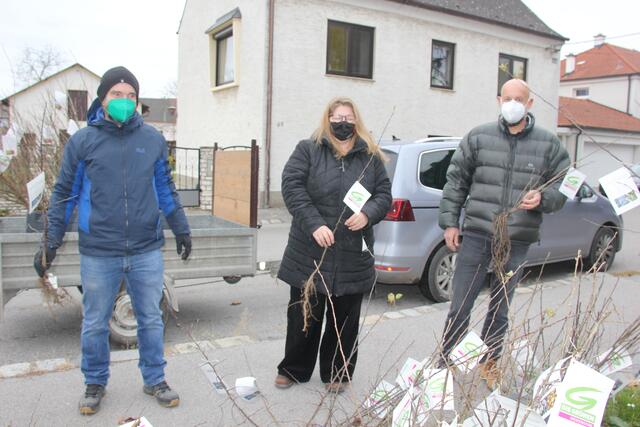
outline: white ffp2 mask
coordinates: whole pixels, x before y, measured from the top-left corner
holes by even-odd
[[[514,100],[506,102],[501,103],[501,114],[505,121],[509,124],[517,124],[522,120],[525,115],[526,111],[525,106],[521,103]]]

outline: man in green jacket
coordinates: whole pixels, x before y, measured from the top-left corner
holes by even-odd
[[[560,210],[566,199],[558,190],[560,177],[568,169],[570,162],[568,154],[553,133],[535,125],[535,119],[529,111],[533,103],[527,84],[523,80],[513,79],[505,83],[498,98],[501,110],[500,120],[474,128],[464,137],[454,155],[447,173],[447,180],[440,205],[439,226],[444,229],[445,243],[450,250],[458,253],[452,285],[452,298],[443,336],[441,367],[447,365],[450,352],[467,333],[471,311],[492,265],[492,242],[494,234],[494,219],[501,213],[508,212],[508,237],[512,246],[504,270],[511,277],[506,281],[494,280],[491,286],[489,306],[481,337],[490,350],[481,358],[480,375],[493,390],[502,378],[496,364],[502,350],[502,342],[508,327],[509,304],[516,286],[521,277],[522,268],[530,244],[538,240],[542,214]],[[464,205],[465,212],[462,234],[459,227],[460,214]],[[543,185],[552,181],[556,184],[545,186],[541,191]]]

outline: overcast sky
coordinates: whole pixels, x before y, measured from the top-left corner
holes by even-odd
[[[14,83],[12,72],[25,47],[40,48],[49,45],[60,52],[69,63],[78,62],[100,75],[113,65],[125,65],[136,74],[141,84],[141,95],[148,97],[162,97],[168,84],[177,79],[177,30],[185,0],[119,0],[103,1],[71,0],[2,0],[0,8],[0,98],[9,95],[21,87]],[[563,55],[580,52],[592,47],[594,34],[602,33],[609,37],[636,35],[610,39],[611,43],[640,51],[640,0],[523,0],[527,5],[552,28],[570,40],[562,51]]]

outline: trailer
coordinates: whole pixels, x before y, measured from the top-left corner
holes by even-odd
[[[165,224],[164,236],[166,243],[162,249],[164,261],[164,297],[161,305],[165,313],[179,310],[178,300],[175,293],[176,281],[184,279],[201,279],[221,277],[229,283],[235,283],[242,277],[253,276],[256,270],[257,244],[257,229],[226,220],[210,214],[200,213],[188,213],[187,218],[191,228],[192,252],[189,260],[183,261],[177,253],[174,235]],[[33,267],[33,258],[40,245],[42,235],[38,233],[29,233],[25,231],[25,217],[0,217],[0,321],[4,320],[4,305],[21,290],[39,288],[38,279]],[[72,224],[65,235],[64,243],[57,251],[56,259],[49,271],[57,277],[60,286],[81,288],[80,275],[80,255],[78,249],[78,235],[76,226]],[[136,323],[130,299],[123,287],[117,296],[110,325],[111,338],[115,341],[127,345],[136,344]]]

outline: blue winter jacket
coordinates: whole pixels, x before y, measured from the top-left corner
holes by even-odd
[[[88,126],[76,132],[65,146],[61,169],[52,193],[48,213],[47,245],[53,248],[59,247],[76,206],[78,210],[79,249],[82,254],[92,256],[122,256],[140,254],[162,247],[164,243],[160,213],[162,212],[175,235],[191,233],[171,176],[171,171],[167,161],[167,145],[163,136],[151,126],[144,124],[142,117],[137,113],[120,127],[105,118],[100,102],[96,99],[88,112]]]

